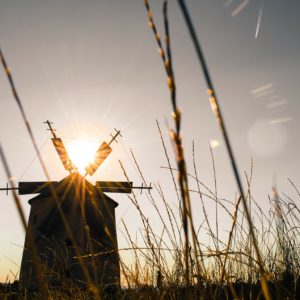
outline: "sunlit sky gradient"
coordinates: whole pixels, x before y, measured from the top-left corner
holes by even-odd
[[[97,142],[108,141],[115,128],[122,130],[123,137],[118,144],[113,144],[113,152],[91,180],[125,180],[117,160],[122,160],[130,178],[138,186],[141,182],[129,154],[131,147],[148,182],[160,183],[170,203],[177,203],[169,172],[161,167],[167,165],[156,124],[156,119],[160,122],[173,164],[174,160],[166,129],[168,125],[172,127],[171,108],[165,74],[153,35],[148,26],[143,0],[111,0],[107,1],[85,0],[26,0],[0,0],[0,44],[12,72],[19,93],[52,179],[60,181],[66,174],[49,139],[50,135],[43,122],[48,119],[54,122],[58,135],[62,137],[67,147],[79,136]],[[187,1],[213,78],[239,167],[241,172],[249,171],[251,156],[254,161],[253,195],[264,210],[269,208],[268,196],[271,192],[272,183],[276,182],[279,191],[288,193],[297,201],[295,192],[287,182],[288,177],[300,188],[299,161],[299,120],[300,104],[299,100],[300,78],[300,1],[265,0],[263,4],[261,0],[213,0],[201,1],[192,0]],[[209,146],[210,141],[216,141],[214,150],[219,196],[233,200],[237,191],[222,138],[208,101],[203,76],[177,4],[174,0],[169,2],[169,14],[175,74],[178,91],[178,101],[183,117],[183,137],[188,167],[192,174],[192,141],[195,141],[197,163],[199,176],[208,186],[213,188],[213,174]],[[3,70],[0,74],[0,138],[15,180],[40,181],[45,179],[38,161],[31,162],[35,154]],[[24,235],[11,195],[7,196],[3,191],[0,195],[0,281],[4,281],[10,269],[15,273],[18,269],[10,260],[20,264]],[[120,204],[116,211],[118,224],[122,216],[132,233],[138,229],[138,215],[125,195],[111,195]],[[151,4],[157,24],[163,36],[161,7],[163,1],[153,0]],[[157,218],[144,194],[140,199],[141,207],[155,223]],[[202,223],[196,212],[199,208],[199,199],[195,197],[192,203],[197,224]],[[4,170],[0,166],[0,185],[5,188],[7,182]],[[28,197],[22,197],[23,206],[28,217],[29,212]],[[123,246],[124,240],[119,231],[119,245]],[[222,230],[230,224],[222,219]],[[195,182],[191,181],[191,188],[195,188]]]

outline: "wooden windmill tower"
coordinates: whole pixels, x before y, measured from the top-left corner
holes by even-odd
[[[46,121],[53,136],[52,141],[64,167],[70,174],[60,181],[42,182],[19,182],[18,190],[19,195],[34,194],[39,194],[28,201],[31,207],[28,223],[28,231],[26,235],[20,273],[20,284],[22,288],[34,288],[37,280],[29,245],[28,232],[30,232],[32,242],[39,256],[45,277],[50,285],[56,285],[62,278],[77,282],[92,282],[97,285],[115,287],[120,285],[120,275],[117,238],[115,219],[115,209],[119,204],[104,193],[131,193],[133,188],[146,189],[151,189],[151,187],[133,187],[132,182],[114,182],[98,181],[93,185],[77,172],[77,168],[70,159],[61,139],[57,137],[51,123]],[[111,144],[121,133],[117,130],[109,143],[103,142],[96,153],[94,162],[84,169],[91,177],[112,151]]]

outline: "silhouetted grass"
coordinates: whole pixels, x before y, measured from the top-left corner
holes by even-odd
[[[0,286],[0,299],[173,299],[300,299],[300,210],[298,204],[300,194],[294,183],[290,182],[298,197],[297,201],[284,193],[280,193],[274,188],[269,199],[269,212],[264,212],[252,195],[253,161],[249,174],[245,173],[243,178],[239,175],[229,140],[229,134],[226,130],[208,68],[205,60],[187,8],[183,0],[178,1],[186,22],[206,79],[210,100],[223,134],[238,187],[239,193],[235,199],[220,199],[212,147],[210,148],[214,181],[212,189],[199,179],[196,163],[196,151],[193,144],[193,172],[187,170],[181,133],[181,112],[177,105],[175,77],[173,67],[167,9],[167,2],[164,2],[163,15],[165,35],[163,43],[156,27],[148,1],[145,1],[150,27],[155,36],[167,77],[174,122],[174,129],[168,129],[175,153],[169,155],[158,121],[157,126],[171,179],[174,192],[178,207],[171,206],[172,200],[165,196],[170,187],[162,187],[159,182],[154,185],[154,193],[145,194],[155,213],[150,215],[141,208],[138,194],[133,193],[128,197],[137,211],[141,222],[141,227],[138,232],[141,241],[137,243],[136,232],[130,232],[126,223],[122,219],[122,231],[128,246],[118,249],[116,244],[113,250],[97,253],[93,251],[90,239],[87,240],[90,252],[84,255],[78,251],[76,256],[85,275],[85,281],[72,280],[63,274],[40,264],[38,253],[33,256],[39,283],[39,290],[32,291],[19,286],[17,282],[12,284],[8,282]],[[117,282],[110,285],[97,285],[98,280],[91,279],[85,262],[91,259],[93,271],[96,275],[97,266],[94,258],[109,252],[120,252],[121,285]],[[12,88],[13,94],[38,155],[39,155],[29,122],[13,82],[12,77],[1,51],[2,62]],[[221,237],[219,220],[225,216],[232,222],[227,236]],[[10,184],[14,187],[7,161],[0,146],[0,153]],[[23,225],[26,230],[26,221],[17,196],[14,192],[14,199]],[[199,201],[200,210],[196,212],[192,211],[190,198],[193,192]],[[133,152],[130,152],[143,183],[147,182]],[[214,203],[215,212],[213,218],[209,215],[207,206]],[[129,251],[132,255],[132,261],[123,260],[123,253]],[[193,218],[196,214],[201,224],[196,229]],[[175,156],[177,166],[172,166],[170,156]],[[64,221],[65,228],[72,239],[68,223]],[[125,178],[129,181],[125,168],[120,161]],[[202,242],[202,236],[208,236],[211,242]],[[48,179],[48,173],[40,156],[40,161]],[[89,237],[89,229],[85,219],[84,221],[87,236]],[[154,230],[159,221],[161,232]],[[191,181],[196,190],[190,189]],[[244,193],[242,181],[247,188]],[[50,277],[53,284],[47,285]],[[52,191],[55,200],[58,196]],[[36,249],[30,249],[34,255]],[[242,201],[243,209],[239,208]],[[63,221],[65,216],[61,213]]]

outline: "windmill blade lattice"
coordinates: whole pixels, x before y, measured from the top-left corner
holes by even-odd
[[[77,170],[77,169],[72,162],[61,139],[56,136],[55,131],[56,131],[52,126],[53,123],[48,120],[45,122],[44,123],[48,125],[49,129],[47,130],[50,130],[53,136],[53,138],[51,138],[53,144],[56,150],[65,169],[71,173]]]
[[[51,139],[56,150],[65,169],[71,173],[76,170],[69,156],[61,139],[59,138],[53,138]]]
[[[120,130],[115,129],[116,133],[113,137],[113,135],[110,136],[112,137],[109,143],[103,142],[99,148],[96,153],[94,162],[86,167],[85,169],[87,173],[86,173],[85,177],[88,173],[91,176],[95,173],[100,166],[109,155],[112,151],[112,149],[110,146],[113,141],[116,141],[117,143],[116,139],[119,135],[121,136]]]
[[[100,166],[109,155],[112,151],[112,148],[105,142],[103,142],[99,148],[96,153],[94,162],[88,165],[85,169],[88,175],[89,174],[91,176],[95,173]]]

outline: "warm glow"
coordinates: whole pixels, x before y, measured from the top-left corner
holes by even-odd
[[[220,144],[221,143],[217,140],[211,140],[210,143],[211,148],[215,148],[219,146]]]
[[[74,165],[78,168],[78,170],[81,174],[85,174],[85,169],[89,164],[94,162],[96,152],[99,145],[97,143],[85,140],[76,140],[76,141],[69,145],[67,148],[69,156]]]

